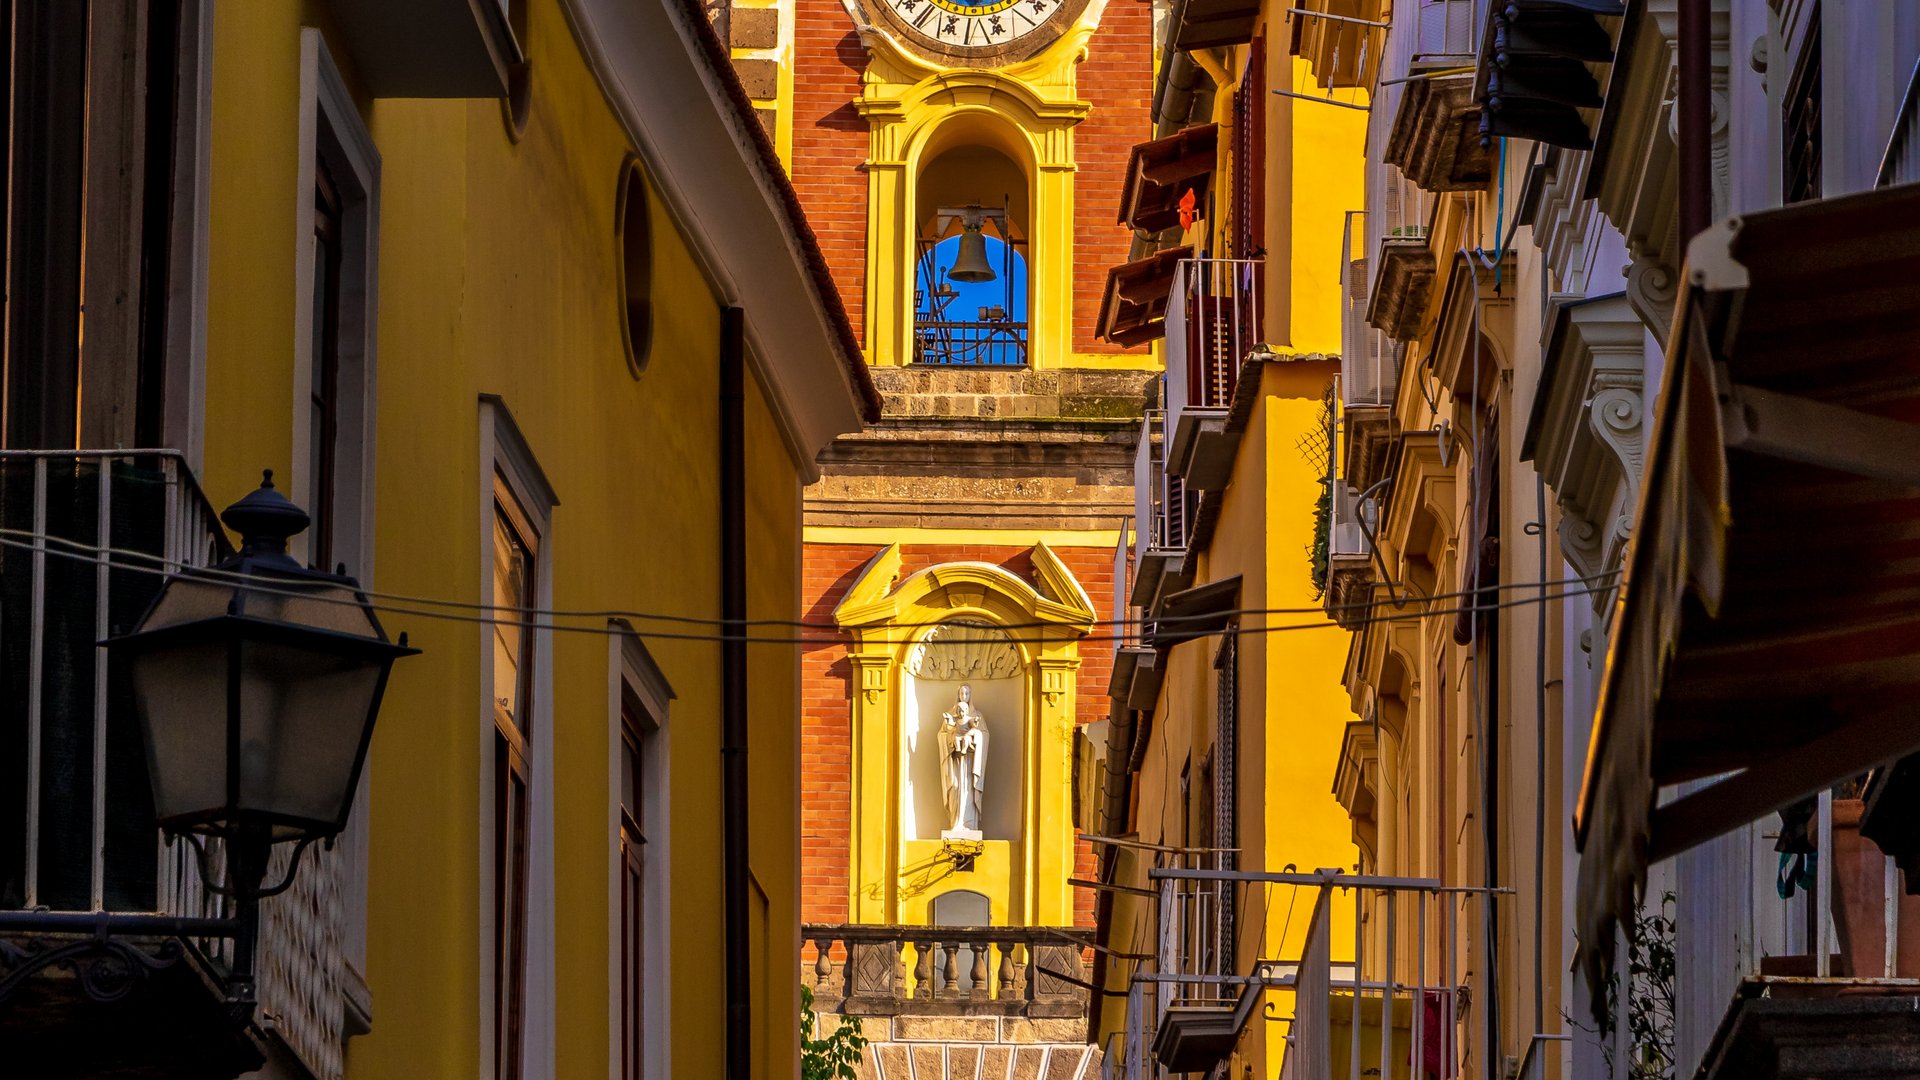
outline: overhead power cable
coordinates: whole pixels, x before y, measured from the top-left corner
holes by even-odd
[[[817,620],[751,619],[738,623],[713,617],[668,614],[627,609],[574,609],[500,605],[363,589],[359,591],[371,601],[386,601],[407,607],[375,605],[378,609],[400,611],[420,607],[488,613],[487,622],[502,621],[500,616],[513,616],[516,623],[532,619],[623,619],[635,622],[663,622],[722,627],[778,627],[842,635],[846,629],[837,623]],[[1316,615],[1365,611],[1390,607],[1398,611],[1411,604],[1565,585],[1600,586],[1609,583],[1621,573],[1616,570],[1585,577],[1491,584],[1481,589],[1436,593],[1393,600],[1373,600],[1305,607],[1237,608],[1195,615],[1091,620],[1089,626],[1108,628],[1179,628],[1186,623],[1272,615]],[[147,573],[171,573],[185,568],[206,579],[259,589],[259,578],[213,567],[195,567],[138,550],[96,545],[28,530],[0,528],[0,538],[11,537],[18,541],[1,545],[38,550],[40,542],[68,549],[46,553],[98,565],[101,552],[107,554],[110,567]],[[1060,622],[1026,621],[991,624],[998,630],[1060,629]],[[890,623],[890,629],[910,630],[927,629],[951,624],[951,618]]]
[[[533,610],[426,600],[376,603],[372,594],[365,594],[374,609],[385,614],[478,625],[510,624],[534,630],[609,635],[636,633],[652,639],[710,642],[739,641],[762,645],[845,645],[844,629],[808,624],[821,631],[817,636],[779,637],[752,634],[702,633],[650,630],[643,633],[605,624],[574,625],[555,621],[542,622]],[[1545,591],[1541,582],[1523,586],[1536,591],[1511,600],[1409,610],[1428,603],[1430,598],[1409,598],[1389,613],[1363,615],[1349,621],[1350,627],[1423,618],[1455,616],[1464,611],[1485,612],[1610,591],[1612,584]],[[19,530],[0,530],[0,546],[112,569],[159,576],[169,573],[164,561],[140,552],[144,566],[102,557],[95,549],[71,551],[6,536]],[[1225,632],[1248,635],[1298,631],[1322,631],[1338,627],[1324,618],[1313,622],[1273,625],[1245,625],[1199,631],[1195,636],[1210,636]],[[308,600],[358,606],[355,600],[314,596],[311,592],[265,586],[258,577],[196,569],[218,575],[263,595],[299,596]],[[1132,641],[1129,635],[1087,634],[1071,639],[1082,644]],[[1058,634],[1025,637],[1008,635],[1009,643],[1048,644],[1060,641]],[[414,603],[455,606],[489,614],[468,614],[407,605]],[[881,639],[889,644],[910,644],[912,635]],[[1287,610],[1249,610],[1242,614],[1258,617]],[[596,612],[567,617],[607,618]],[[1216,621],[1229,613],[1215,613],[1204,617]],[[1394,608],[1390,603],[1377,603],[1367,607]],[[911,630],[904,625],[889,626],[887,630]],[[1480,595],[1497,590],[1489,589],[1462,595]],[[1172,620],[1152,620],[1163,625]]]

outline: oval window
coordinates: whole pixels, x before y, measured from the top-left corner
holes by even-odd
[[[644,370],[648,358],[652,326],[651,311],[652,261],[651,228],[645,178],[637,161],[630,157],[623,171],[616,213],[616,231],[618,237],[623,314],[622,325],[627,358],[632,373],[636,378]]]

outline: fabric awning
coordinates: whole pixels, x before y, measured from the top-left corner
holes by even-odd
[[[1131,150],[1123,186],[1118,221],[1134,229],[1154,234],[1179,225],[1183,200],[1191,193],[1190,210],[1198,216],[1204,216],[1205,204],[1217,158],[1218,125],[1211,123],[1182,130],[1167,137],[1137,144]]]
[[[1920,185],[1909,185],[1729,218],[1692,241],[1651,436],[1634,532],[1615,613],[1576,821],[1581,860],[1577,913],[1583,966],[1600,1002],[1621,915],[1632,911],[1648,866],[1920,746],[1920,443]],[[1722,778],[1656,807],[1661,787],[1711,777]]]
[[[1179,262],[1192,256],[1192,247],[1183,246],[1160,251],[1144,259],[1119,265],[1109,270],[1097,322],[1097,336],[1120,346],[1139,345],[1163,336],[1168,299]]]

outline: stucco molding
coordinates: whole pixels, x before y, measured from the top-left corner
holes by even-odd
[[[1563,555],[1577,573],[1590,578],[1618,570],[1630,534],[1645,453],[1644,352],[1646,332],[1626,293],[1560,304],[1554,317],[1543,380],[1523,446],[1554,493],[1562,518],[1558,531]],[[1591,597],[1596,611],[1604,609],[1604,591]]]

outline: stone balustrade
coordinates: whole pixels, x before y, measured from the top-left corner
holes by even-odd
[[[818,1011],[854,1016],[967,1016],[1053,1018],[1083,1017],[1087,1014],[1086,963],[1087,931],[1073,928],[1031,927],[956,927],[810,924],[802,927],[802,981],[813,989]]]

